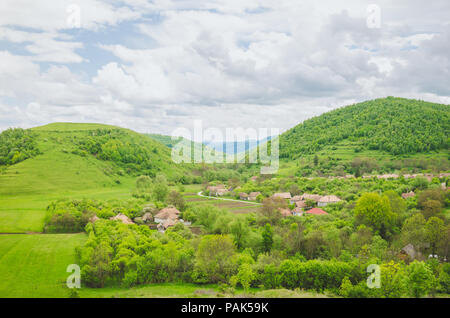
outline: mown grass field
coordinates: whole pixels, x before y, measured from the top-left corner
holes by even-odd
[[[86,239],[86,234],[47,234],[43,235],[39,234],[34,235],[26,234],[14,234],[10,235],[0,235],[0,297],[6,297],[10,298],[21,297],[68,297],[68,290],[66,286],[66,278],[71,274],[66,272],[67,266],[75,262],[75,256],[74,251],[75,247],[83,244]]]

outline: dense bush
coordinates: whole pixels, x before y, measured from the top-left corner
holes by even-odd
[[[0,165],[10,165],[15,164],[24,160],[35,156],[40,153],[36,143],[35,136],[32,131],[18,128],[13,129],[8,129],[0,133]]]
[[[189,242],[175,232],[170,232],[166,235],[162,236],[157,232],[150,230],[147,226],[125,225],[121,223],[104,220],[100,220],[93,224],[89,224],[86,228],[89,238],[85,245],[77,250],[77,256],[82,272],[82,282],[91,287],[102,287],[108,284],[121,284],[125,286],[132,286],[138,284],[186,281],[190,281],[194,262],[194,249],[190,246]]]

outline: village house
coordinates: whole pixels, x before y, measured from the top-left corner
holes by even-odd
[[[407,193],[402,193],[401,195],[403,199],[407,199],[408,198],[416,196],[414,195],[416,194],[412,191]]]
[[[154,220],[155,223],[163,223],[169,220],[178,220],[178,219],[180,212],[174,207],[167,207],[159,211],[159,213],[155,215]]]
[[[291,203],[289,204],[294,204],[299,201],[301,201],[301,196],[297,195],[293,197],[292,197],[289,202]]]
[[[210,196],[222,196],[228,193],[229,191],[230,190],[226,189],[224,185],[220,184],[221,185],[213,186],[208,186],[206,190],[208,191]]]
[[[306,205],[306,201],[302,200],[295,202],[296,208],[300,208],[303,209],[307,207]]]
[[[115,216],[110,218],[110,220],[116,220],[120,221],[124,224],[134,224],[134,223],[130,218],[125,215],[121,213],[119,213],[119,214]]]
[[[378,175],[377,178],[380,179],[388,179],[392,178],[395,179],[399,178],[399,175],[397,174],[386,174],[382,175]]]
[[[228,192],[229,194],[229,190],[225,189],[220,189],[222,188],[218,189],[217,189],[215,193],[215,196],[223,196],[227,194]]]
[[[313,194],[309,194],[305,193],[301,196],[301,200],[311,200],[317,202],[321,199],[322,196],[321,195]]]
[[[276,193],[271,197],[274,198],[290,199],[291,199],[291,194],[289,192],[285,192],[283,193]]]
[[[247,200],[249,199],[249,195],[246,193],[243,192],[239,193],[239,196],[240,200]]]
[[[305,213],[315,215],[327,215],[328,213],[323,210],[319,208],[315,208],[311,209],[307,211],[305,211]]]
[[[408,244],[404,247],[403,247],[399,254],[403,256],[402,258],[409,261],[412,261],[416,259],[422,259],[423,257],[421,253],[415,249],[415,248],[412,244]]]
[[[342,200],[338,197],[334,195],[326,195],[328,196],[321,197],[318,202],[318,206],[321,207],[327,206],[329,204],[336,203]]]
[[[262,194],[259,192],[251,192],[248,197],[248,200],[255,201],[256,201],[257,196]]]
[[[297,216],[302,216],[304,212],[302,208],[298,207],[294,208],[292,211],[292,215]]]

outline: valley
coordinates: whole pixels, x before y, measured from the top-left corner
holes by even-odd
[[[259,175],[260,164],[175,164],[171,159],[171,145],[166,135],[150,136],[119,127],[97,124],[55,123],[26,130],[17,129],[5,130],[0,136],[0,297],[260,297],[448,297],[450,284],[449,249],[450,240],[449,145],[450,119],[449,106],[389,97],[341,108],[305,121],[280,136],[280,167],[275,175]],[[386,274],[387,287],[375,290],[366,287],[366,269],[369,264],[378,264]],[[70,291],[65,285],[68,264],[78,264],[81,269],[82,289]],[[418,276],[427,278],[414,280]]]

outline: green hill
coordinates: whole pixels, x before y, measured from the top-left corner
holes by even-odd
[[[412,154],[445,149],[449,148],[450,118],[450,109],[449,105],[436,104],[422,101],[389,97],[360,103],[337,109],[307,120],[291,129],[282,135],[280,141],[280,157],[294,159],[306,154],[313,154],[330,145],[338,146],[342,144],[347,144],[356,152],[367,150],[374,150],[393,155]]]
[[[279,175],[298,175],[309,176],[320,175],[371,174],[387,172],[433,172],[446,171],[450,169],[449,153],[450,109],[449,105],[445,105],[409,99],[389,97],[351,105],[337,109],[307,120],[284,133],[280,137],[280,155],[281,161]]]
[[[0,232],[41,231],[46,207],[52,200],[69,197],[76,198],[85,197],[102,199],[130,197],[136,176],[143,174],[154,176],[159,173],[165,173],[169,180],[176,181],[189,173],[189,167],[172,163],[170,149],[149,137],[130,130],[107,125],[93,124],[57,123],[31,129],[11,129],[0,133],[0,206]]]

